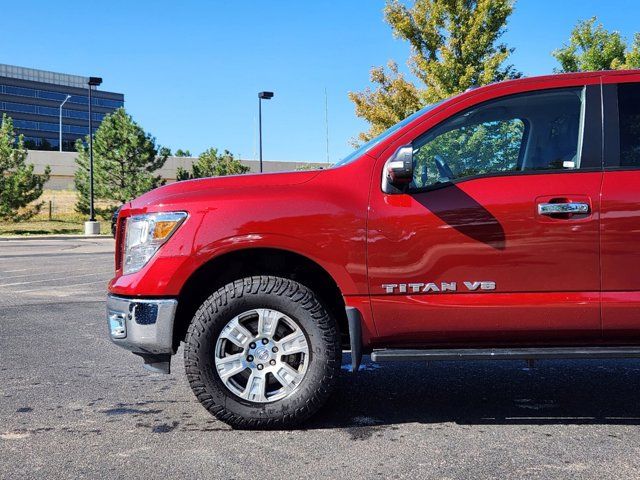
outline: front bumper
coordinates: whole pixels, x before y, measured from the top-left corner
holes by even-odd
[[[169,354],[173,354],[173,332],[174,320],[177,307],[177,299],[148,299],[126,298],[108,294],[107,301],[107,320],[110,338],[116,344],[126,349],[143,356]]]

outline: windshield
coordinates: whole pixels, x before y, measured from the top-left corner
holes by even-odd
[[[391,127],[379,135],[364,144],[347,156],[333,165],[335,167],[342,166],[349,163],[362,155],[379,143],[386,139],[386,138],[418,117],[431,110],[442,102],[439,102],[434,104],[428,105]]]

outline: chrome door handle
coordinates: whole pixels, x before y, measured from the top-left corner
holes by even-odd
[[[538,214],[543,215],[566,214],[586,214],[590,212],[590,207],[588,203],[575,202],[573,203],[542,203],[538,204]]]

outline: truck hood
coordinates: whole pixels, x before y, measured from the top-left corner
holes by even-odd
[[[241,189],[278,187],[301,184],[310,181],[322,172],[322,170],[314,170],[310,171],[288,172],[279,173],[251,174],[206,178],[176,182],[160,187],[144,194],[131,202],[131,208],[140,209],[153,205],[159,205],[179,202],[182,197],[186,200],[207,192],[223,193],[227,190],[230,194]]]

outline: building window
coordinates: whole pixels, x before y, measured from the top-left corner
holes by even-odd
[[[4,86],[4,90],[6,94],[11,95],[31,97],[35,97],[37,92],[33,89],[13,86]]]
[[[46,116],[59,117],[59,108],[34,105],[10,102],[0,102],[0,109],[9,112],[14,112],[36,114]],[[64,118],[70,118],[84,120],[88,120],[89,116],[87,111],[82,111],[70,109],[63,109],[62,113]],[[93,113],[93,120],[100,123],[106,115],[102,113]]]
[[[58,101],[62,102],[66,97],[66,93],[44,90],[37,90],[29,88],[19,87],[7,85],[0,85],[0,92],[10,95],[28,97],[41,98],[47,100]],[[120,100],[115,100],[98,97],[92,97],[92,105],[97,106],[116,109],[124,106],[124,102]],[[88,96],[84,95],[72,95],[68,102],[73,104],[88,105]]]
[[[36,113],[36,106],[32,105],[16,103],[8,102],[4,102],[3,105],[4,105],[3,109],[7,111],[15,112],[28,113]]]

